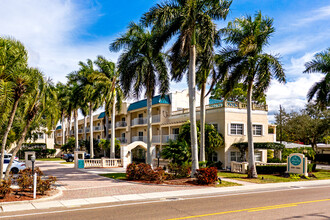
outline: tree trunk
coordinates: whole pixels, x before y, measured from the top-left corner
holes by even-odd
[[[25,140],[26,135],[31,124],[34,119],[36,114],[34,114],[31,119],[27,121],[27,123],[24,128],[20,139],[19,140],[16,147],[15,147],[11,158],[6,170],[5,177],[5,179],[8,179],[9,177],[10,169],[14,159],[17,153],[20,149],[22,145]],[[1,176],[2,178],[2,175]]]
[[[200,144],[200,161],[206,162],[205,161],[205,96],[205,89],[206,83],[203,83],[201,90],[200,105],[200,129],[201,133]]]
[[[70,113],[70,116],[68,118],[68,140],[71,136],[72,122],[72,117]]]
[[[16,111],[18,106],[19,100],[19,98],[15,100],[11,113],[10,118],[9,118],[6,130],[3,136],[2,143],[1,153],[0,170],[0,180],[4,179],[3,178],[3,174],[4,168],[3,170],[4,162],[4,153],[7,142],[8,135],[11,129],[13,122]]]
[[[75,148],[77,152],[79,149],[78,134],[78,110],[75,110],[74,113],[74,128],[75,144]]]
[[[249,84],[248,90],[247,93],[247,123],[248,143],[248,164],[249,162],[248,171],[248,178],[256,178],[258,177],[256,169],[254,153],[253,133],[252,132],[252,90],[253,84],[252,80]]]
[[[191,139],[192,161],[192,168],[191,177],[194,177],[194,173],[195,174],[197,169],[199,169],[198,156],[197,134],[196,117],[196,96],[195,74],[196,52],[196,46],[192,45],[190,48],[189,70],[189,78],[188,76],[189,84],[189,111],[190,115],[191,131]]]
[[[116,101],[115,96],[114,96],[112,108],[111,123],[112,121],[111,128],[111,139],[110,154],[110,158],[115,158],[115,111],[116,111],[115,107]]]
[[[107,111],[105,111],[105,131],[106,137],[104,138],[108,141],[110,141],[109,134],[109,117]]]
[[[63,113],[62,118],[62,141],[61,145],[63,146],[65,143],[65,117]]]
[[[84,134],[84,140],[87,141],[87,130],[86,132],[87,126],[87,118],[88,117],[84,116],[84,124],[83,128]]]
[[[147,164],[151,165],[152,163],[152,154],[151,150],[152,136],[152,125],[151,127],[152,119],[152,96],[149,94],[147,94]]]
[[[93,141],[93,103],[91,102],[89,107],[90,109],[90,158],[93,159],[94,157]]]

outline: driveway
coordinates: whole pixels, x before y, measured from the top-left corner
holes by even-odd
[[[83,171],[74,169],[72,164],[68,165],[60,164],[59,162],[37,161],[36,165],[47,175],[51,175],[57,177],[57,184],[63,191],[62,196],[57,198],[61,200],[72,199],[76,199],[96,197],[120,195],[159,192],[182,190],[188,190],[202,188],[206,187],[192,186],[172,186],[157,184],[146,184],[130,182],[112,179],[96,175],[97,169],[85,170]],[[102,168],[99,169],[102,173]],[[114,173],[117,170],[113,169]]]

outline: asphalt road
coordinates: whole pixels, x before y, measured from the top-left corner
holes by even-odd
[[[271,219],[330,219],[330,186],[322,187],[294,188],[290,190],[283,190],[263,192],[241,193],[233,195],[220,195],[163,199],[155,201],[149,201],[125,203],[105,204],[77,207],[72,207],[69,209],[61,209],[37,210],[13,213],[2,213],[0,218],[19,219],[45,219],[49,220],[54,219],[94,219],[127,219],[131,220],[160,219],[242,219],[246,220],[251,219],[260,219],[264,220]]]

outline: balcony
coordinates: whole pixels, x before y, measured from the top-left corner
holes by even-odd
[[[152,143],[160,143],[161,137],[160,135],[156,135],[152,136]]]
[[[147,124],[147,118],[136,118],[131,121],[131,126],[140,125],[141,125]]]
[[[62,135],[62,133],[57,133],[56,135],[57,137],[61,137]]]
[[[152,123],[159,123],[160,121],[160,115],[152,115]]]
[[[78,129],[78,133],[80,134],[84,132],[82,131],[85,129]]]
[[[133,136],[132,138],[132,142],[139,141],[147,142],[147,136]]]
[[[125,121],[120,121],[116,122],[116,128],[122,127],[126,127],[127,126],[127,122]]]
[[[94,131],[99,131],[103,130],[103,126],[94,126]]]
[[[163,135],[162,138],[162,142],[165,143],[169,142],[169,140],[177,140],[178,138],[178,134],[172,134],[168,135]]]
[[[127,139],[123,137],[117,137],[115,138],[121,142],[119,143],[127,143]]]

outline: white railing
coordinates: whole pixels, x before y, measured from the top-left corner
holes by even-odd
[[[131,126],[138,125],[148,124],[147,123],[147,118],[134,118],[131,122]]]
[[[122,143],[127,143],[127,139],[123,137],[116,137],[116,139],[120,141]]]
[[[116,127],[126,127],[127,125],[126,121],[120,121],[116,122]]]
[[[132,142],[136,141],[140,141],[147,142],[147,136],[133,136],[132,138]]]
[[[94,126],[94,131],[99,131],[103,130],[103,126]]]
[[[241,162],[231,161],[231,172],[239,173],[243,173],[243,174],[247,173],[247,171],[248,163],[246,162]]]
[[[160,115],[152,115],[152,123],[156,123],[160,122]]]
[[[85,168],[92,167],[102,167],[101,159],[85,159],[84,162],[84,166]]]
[[[156,135],[152,136],[152,143],[160,143],[161,136],[159,135]]]
[[[166,143],[170,140],[177,140],[178,138],[178,134],[172,134],[168,135],[163,135],[162,138],[162,142],[165,143]]]
[[[122,160],[120,159],[112,159],[103,158],[99,159],[85,159],[84,162],[84,167],[87,168],[96,168],[103,167],[101,168],[108,167],[117,167],[122,166]]]

